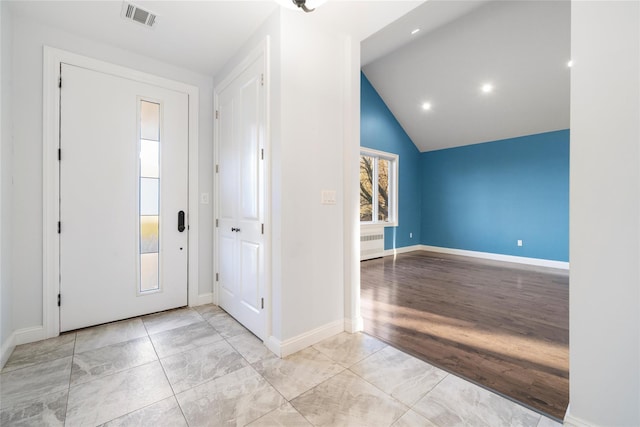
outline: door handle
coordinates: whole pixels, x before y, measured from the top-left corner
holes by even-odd
[[[179,232],[183,232],[185,229],[185,214],[182,210],[178,212],[178,230]]]
[[[231,230],[233,232],[239,232],[242,231],[238,228],[232,227]]]

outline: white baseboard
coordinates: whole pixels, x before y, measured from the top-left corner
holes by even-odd
[[[533,258],[515,256],[465,250],[423,245],[418,245],[420,250],[441,253],[465,256],[500,261],[524,264],[538,266],[569,270],[569,263],[558,261]]]
[[[16,333],[14,331],[1,346],[0,351],[0,371],[4,367],[9,358],[13,351],[16,345],[15,342],[16,337]]]
[[[38,326],[36,327],[24,328],[13,332],[5,342],[1,344],[0,353],[0,369],[3,368],[16,346],[42,340],[46,339],[45,331],[43,326]]]
[[[34,327],[24,328],[18,330],[14,332],[15,336],[15,345],[20,345],[38,341],[43,340],[47,338],[44,327],[42,326],[38,326]]]
[[[209,304],[213,303],[213,293],[206,293],[208,294],[204,294],[198,295],[195,301],[188,305],[191,307]]]
[[[344,320],[344,331],[350,333],[354,333],[363,331],[364,327],[363,324],[364,322],[362,317],[360,316],[361,317],[351,318],[352,319],[346,318]]]
[[[344,320],[340,319],[304,333],[292,338],[282,341],[279,340],[274,337],[270,337],[264,344],[277,355],[281,357],[285,357],[311,346],[323,340],[338,334],[344,331]]]
[[[569,404],[566,412],[565,417],[563,421],[563,426],[570,427],[594,427],[594,426],[579,418],[572,415],[570,409],[571,409]]]
[[[410,246],[392,249],[388,249],[384,251],[384,256],[390,256],[405,253],[421,250],[422,250],[422,245],[414,245]]]

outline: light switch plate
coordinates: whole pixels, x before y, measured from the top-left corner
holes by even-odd
[[[201,193],[200,202],[205,205],[209,204],[209,193]]]
[[[336,203],[336,191],[334,190],[323,190],[321,193],[321,204],[328,205],[335,205]]]

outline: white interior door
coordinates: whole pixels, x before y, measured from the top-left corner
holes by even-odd
[[[260,338],[265,339],[264,298],[265,294],[264,207],[264,164],[263,155],[265,135],[265,100],[263,82],[263,58],[259,57],[227,86],[219,95],[218,142],[218,229],[219,305]]]
[[[67,64],[61,64],[62,85],[60,99],[60,144],[61,150],[60,173],[60,330],[65,331],[187,305],[188,232],[187,228],[188,190],[188,94],[178,92]],[[179,211],[184,211],[184,229],[179,231]]]

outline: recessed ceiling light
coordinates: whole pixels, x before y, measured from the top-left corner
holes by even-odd
[[[426,111],[427,111],[431,110],[432,106],[430,102],[424,102],[422,105],[422,109]]]
[[[494,86],[490,83],[486,83],[481,86],[481,90],[482,92],[487,94],[493,92],[494,88]]]
[[[570,59],[567,63],[567,67],[571,68],[573,65],[573,61],[571,60]]]
[[[417,28],[411,31],[411,35],[414,35],[418,33],[419,31],[420,33],[420,28]]]

